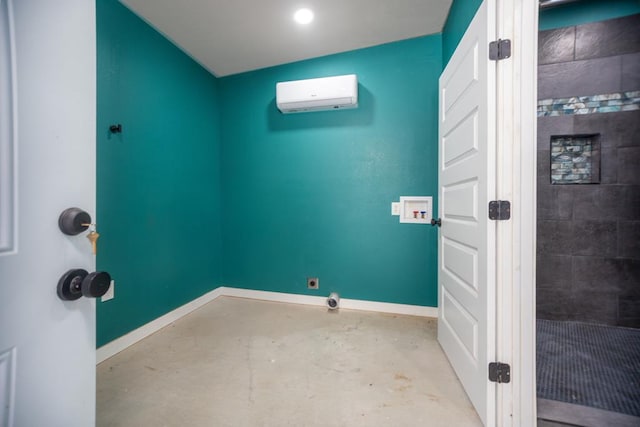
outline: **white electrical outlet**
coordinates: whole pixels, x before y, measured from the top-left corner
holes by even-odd
[[[400,203],[398,202],[392,202],[391,205],[391,215],[394,215],[399,216],[400,214]]]
[[[104,302],[110,300],[114,298],[114,294],[115,282],[114,280],[111,280],[109,288],[105,294],[101,297],[101,302]]]

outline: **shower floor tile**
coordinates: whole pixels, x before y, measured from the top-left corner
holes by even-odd
[[[566,321],[537,320],[537,394],[539,399],[556,401],[640,417],[640,329],[635,329]]]

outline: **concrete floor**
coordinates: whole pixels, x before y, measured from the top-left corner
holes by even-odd
[[[104,362],[97,367],[97,426],[396,426],[462,427],[482,425],[436,340],[436,320],[425,318],[346,310],[331,312],[322,307],[294,305],[225,297],[219,298]]]

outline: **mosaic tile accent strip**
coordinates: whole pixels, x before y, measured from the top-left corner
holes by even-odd
[[[586,184],[599,183],[600,179],[600,172],[599,168],[600,160],[599,139],[597,134],[592,135],[577,135],[551,136],[551,184]]]
[[[586,96],[579,96],[567,98],[549,99],[539,100],[537,106],[537,114],[539,117],[544,116],[552,116],[582,114],[602,113],[613,112],[640,110],[640,91],[629,91],[616,93]]]

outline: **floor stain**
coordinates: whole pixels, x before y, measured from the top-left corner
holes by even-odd
[[[437,402],[440,400],[439,396],[438,396],[431,394],[427,394],[427,397],[430,401]]]
[[[403,374],[399,373],[396,373],[395,375],[395,379],[398,380],[411,381],[411,379]]]

